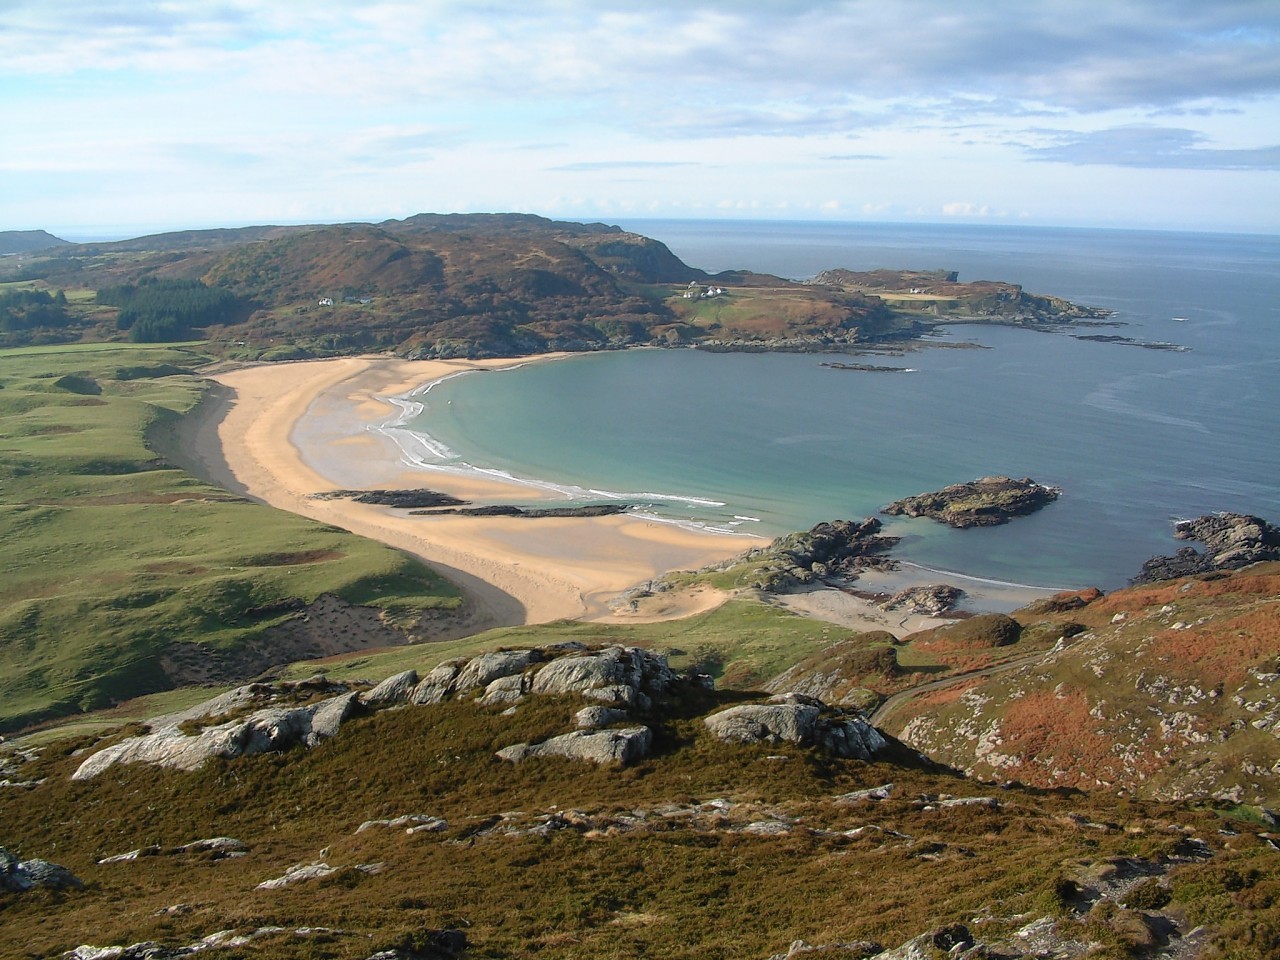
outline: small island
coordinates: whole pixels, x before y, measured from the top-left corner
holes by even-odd
[[[1015,479],[1004,476],[991,476],[968,482],[948,486],[936,492],[920,494],[894,501],[880,511],[893,516],[928,517],[958,529],[980,526],[992,526],[1007,523],[1011,518],[1035,512],[1058,498],[1061,491],[1028,478]]]

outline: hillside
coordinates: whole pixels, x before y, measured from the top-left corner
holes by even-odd
[[[192,371],[210,358],[191,347],[151,347],[117,344],[85,348],[39,348],[0,352],[0,537],[6,545],[4,582],[0,587],[0,733],[40,721],[93,710],[142,694],[200,682],[235,682],[292,659],[404,642],[461,620],[458,591],[421,565],[386,547],[254,503],[188,475],[162,454],[169,425],[199,405],[210,386]]]
[[[341,702],[345,719],[310,746],[204,762],[184,771],[134,761],[84,778],[88,762],[137,740],[138,727],[111,736],[19,749],[3,761],[12,786],[0,793],[7,853],[0,853],[0,951],[9,956],[174,957],[197,951],[211,956],[368,958],[555,957],[784,958],[819,950],[854,958],[1013,957],[1188,957],[1204,949],[1246,960],[1274,956],[1279,875],[1266,827],[1192,807],[1118,800],[1110,795],[985,786],[939,770],[888,744],[869,760],[844,758],[786,732],[736,734],[725,718],[811,712],[839,724],[841,715],[807,701],[714,691],[641,650],[560,645],[484,654],[390,677],[376,687],[317,675],[301,683],[261,684],[160,721],[170,739],[203,739],[270,715],[272,731],[288,730],[291,717]],[[636,723],[651,731],[648,753],[612,761],[529,755],[514,744],[607,744],[632,735]]]
[[[952,276],[930,301],[871,283],[854,283],[847,271],[831,271],[812,284],[735,270],[712,276],[685,264],[661,243],[605,224],[579,224],[517,214],[419,215],[401,221],[323,226],[269,226],[178,232],[113,243],[70,245],[0,267],[0,285],[69,296],[69,315],[55,327],[27,326],[7,332],[7,345],[81,340],[206,338],[226,357],[280,359],[385,349],[407,357],[504,356],[558,350],[592,350],[634,345],[700,345],[719,350],[848,350],[916,336],[942,318],[1023,322],[1027,310],[1059,321],[1097,315],[1050,298],[1035,298],[1009,285],[957,284]],[[236,297],[220,319],[162,333],[132,331],[98,291],[194,282]]]
[[[58,246],[66,245],[70,242],[59,238],[43,230],[37,230],[17,231],[0,231],[0,255],[20,254],[46,250]]]
[[[1059,613],[1019,612],[1019,621],[1062,638],[1044,655],[1000,673],[951,686],[904,705],[894,713],[888,728],[928,755],[985,779],[1014,780],[1045,787],[1066,786],[1160,798],[1211,797],[1224,802],[1273,805],[1280,801],[1280,744],[1275,731],[1280,715],[1275,693],[1280,635],[1280,563],[1262,563],[1229,573],[1215,573],[1133,587]]]

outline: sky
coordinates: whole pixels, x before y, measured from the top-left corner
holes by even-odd
[[[0,229],[44,229],[76,239],[198,227],[401,218],[420,212],[529,212],[563,219],[726,218],[888,222],[961,222],[1280,233],[1280,0],[643,0],[0,0]]]

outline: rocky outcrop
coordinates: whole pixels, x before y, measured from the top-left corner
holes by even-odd
[[[1057,499],[1061,491],[1028,478],[1015,479],[1003,476],[994,476],[948,486],[938,491],[900,499],[882,508],[882,512],[894,516],[929,517],[958,529],[1004,524],[1012,518],[1037,511]]]
[[[437,507],[456,507],[465,505],[469,502],[449,495],[427,489],[375,489],[371,490],[335,490],[312,494],[311,499],[331,500],[336,499],[347,499],[359,503],[387,506],[403,509]]]
[[[195,770],[212,757],[230,759],[256,753],[282,751],[299,745],[308,747],[337,734],[342,723],[358,709],[380,709],[401,705],[429,705],[468,695],[481,706],[512,705],[529,696],[578,696],[593,703],[575,719],[580,731],[533,746],[524,744],[511,748],[511,756],[558,755],[590,760],[631,762],[646,753],[652,740],[647,726],[635,731],[599,730],[610,725],[634,720],[632,711],[646,712],[676,684],[691,681],[672,671],[663,656],[639,648],[615,646],[590,650],[576,642],[551,647],[493,651],[442,663],[422,677],[413,668],[392,676],[362,693],[318,677],[296,682],[245,685],[191,709],[152,720],[148,734],[123,740],[89,756],[76,771],[72,779],[89,780],[116,763],[147,763],[173,769]],[[288,703],[337,690],[343,692],[316,702]]]
[[[793,533],[777,539],[768,547],[748,552],[741,560],[758,564],[752,584],[756,589],[779,593],[829,577],[855,578],[862,568],[892,566],[892,562],[881,555],[898,543],[897,538],[880,536],[881,524],[876,518],[868,518],[861,521],[839,520],[817,524],[808,531]]]
[[[22,893],[37,887],[44,887],[57,890],[74,889],[79,890],[85,885],[65,867],[42,859],[32,859],[21,861],[6,850],[0,847],[0,890],[13,893]]]
[[[92,755],[84,761],[72,776],[73,781],[91,779],[116,763],[147,763],[172,769],[195,770],[213,756],[229,759],[257,753],[281,751],[297,745],[312,746],[323,739],[334,736],[354,707],[358,693],[348,692],[310,705],[295,707],[268,707],[241,718],[215,724],[189,734],[184,726],[198,718],[189,717],[181,724],[167,723],[143,736],[129,738]],[[200,719],[218,716],[212,712],[227,700],[225,696],[208,702]],[[234,699],[240,690],[228,696]]]
[[[154,845],[135,849],[125,853],[108,856],[97,861],[99,865],[126,863],[149,857],[174,856],[194,854],[204,854],[214,860],[241,857],[248,853],[248,845],[236,839],[227,837],[215,837],[173,847]]]
[[[620,503],[612,503],[567,507],[531,508],[512,505],[493,505],[478,507],[462,507],[428,510],[412,510],[410,515],[455,515],[479,517],[519,517],[535,519],[550,518],[611,516],[626,513],[630,508],[630,504]]]
[[[883,735],[859,715],[830,711],[821,701],[798,694],[780,694],[761,704],[745,704],[729,708],[705,718],[704,723],[712,734],[722,741],[741,743],[788,743],[819,748],[843,758],[869,760],[889,744]]]
[[[1280,560],[1280,529],[1259,517],[1230,513],[1219,513],[1176,523],[1174,535],[1177,539],[1201,542],[1205,547],[1204,553],[1189,547],[1180,548],[1173,556],[1155,557],[1147,561],[1133,582],[1137,585],[1222,570],[1238,569],[1255,562]]]
[[[642,759],[648,755],[652,745],[653,735],[649,726],[640,726],[631,728],[597,731],[575,731],[535,744],[521,743],[501,749],[496,754],[500,759],[517,762],[534,757],[556,757],[588,761],[601,764],[617,762],[625,765]]]
[[[941,616],[951,611],[964,595],[962,590],[950,585],[935,584],[909,587],[896,593],[880,605],[887,611],[900,611],[934,617]]]

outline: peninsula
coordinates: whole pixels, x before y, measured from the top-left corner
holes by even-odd
[[[477,359],[648,346],[689,346],[722,351],[850,352],[919,338],[946,322],[985,322],[1044,328],[1105,321],[1107,312],[1032,293],[1006,282],[960,282],[954,272],[826,271],[804,282],[740,269],[711,274],[686,264],[658,241],[600,223],[582,224],[517,214],[423,215],[384,222],[185,231],[110,243],[63,244],[28,250],[0,261],[0,347],[95,341],[169,342],[202,339],[210,351],[230,360],[290,360],[381,352],[407,359]]]

